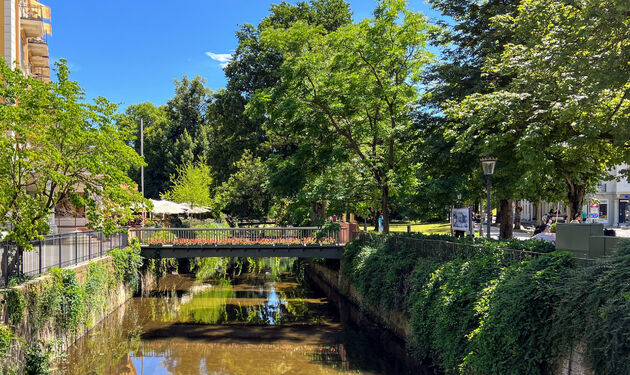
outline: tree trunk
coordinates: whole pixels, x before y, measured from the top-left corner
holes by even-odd
[[[316,225],[326,218],[326,202],[324,201],[317,201],[312,204],[311,214],[310,217],[312,225]]]
[[[500,238],[505,239],[512,238],[513,233],[512,218],[512,200],[508,199],[500,199],[500,205],[499,214],[496,219],[500,221]]]
[[[523,209],[521,205],[521,201],[519,199],[517,202],[516,200],[515,214],[514,225],[514,229],[521,229],[521,213]]]
[[[381,208],[383,219],[382,223],[383,225],[383,233],[388,234],[389,232],[389,195],[389,187],[386,182],[382,187]]]
[[[586,190],[586,185],[575,185],[569,181],[567,181],[568,191],[568,202],[569,200],[568,211],[569,215],[574,215],[577,213],[581,213]],[[573,218],[569,216],[567,219],[568,222],[572,220]]]
[[[497,215],[496,215],[494,224],[500,224],[503,216],[502,210],[502,206],[501,203],[497,209]]]

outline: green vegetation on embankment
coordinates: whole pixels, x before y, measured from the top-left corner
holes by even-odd
[[[504,256],[499,248],[518,244],[482,241],[474,254],[447,260],[424,256],[393,236],[372,235],[347,245],[343,263],[343,275],[361,293],[362,303],[388,310],[402,311],[409,317],[411,326],[410,349],[412,356],[420,360],[431,358],[448,374],[550,374],[566,352],[580,342],[586,344],[587,356],[595,373],[605,375],[630,373],[630,319],[630,242],[623,243],[616,256],[604,259],[589,267],[578,267],[571,253],[552,252],[533,259],[514,261]],[[523,242],[520,246],[534,251],[547,250],[539,243]],[[448,239],[446,236],[424,236],[428,238]]]
[[[90,262],[85,266],[80,266],[74,269],[53,268],[48,275],[21,285],[11,281],[9,289],[0,290],[0,300],[4,301],[4,310],[2,316],[6,324],[0,324],[0,374],[49,374],[51,365],[57,355],[84,332],[85,328],[92,326],[123,302],[135,292],[140,282],[140,271],[143,264],[139,245],[136,240],[127,248],[110,251],[111,261],[107,258]],[[155,266],[155,261],[151,260],[147,264],[150,272]]]

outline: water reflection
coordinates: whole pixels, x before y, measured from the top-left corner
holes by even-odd
[[[376,367],[366,367],[348,358],[377,357],[379,352],[356,354],[357,348],[347,349],[348,327],[339,322],[339,311],[325,299],[299,284],[291,274],[281,273],[277,275],[262,275],[243,274],[231,282],[226,280],[203,283],[184,276],[166,276],[160,283],[161,289],[148,298],[134,298],[71,348],[58,373],[69,374],[322,374],[357,373],[363,374],[394,373],[380,365]]]

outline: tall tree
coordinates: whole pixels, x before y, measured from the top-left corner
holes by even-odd
[[[218,208],[226,214],[231,225],[235,225],[235,219],[250,220],[265,220],[271,206],[271,197],[266,186],[267,171],[261,159],[253,156],[249,151],[245,151],[241,159],[235,165],[236,172],[225,182],[217,189],[215,200]]]
[[[607,170],[630,160],[629,128],[630,108],[628,101],[630,85],[628,16],[624,14],[622,1],[578,1],[574,2],[523,0],[516,13],[496,17],[495,28],[512,30],[518,37],[514,42],[506,45],[502,53],[490,56],[485,63],[484,72],[514,77],[509,84],[490,93],[473,95],[451,106],[449,115],[466,121],[472,125],[468,135],[483,134],[489,143],[510,143],[512,154],[517,158],[517,168],[543,178],[560,181],[565,185],[565,198],[569,203],[570,213],[580,212],[585,193],[607,175]]]
[[[210,129],[207,123],[208,102],[211,92],[205,86],[205,81],[200,77],[196,77],[191,80],[184,76],[180,81],[176,80],[175,94],[165,105],[157,107],[150,103],[143,103],[129,106],[124,114],[119,118],[118,122],[121,127],[128,130],[130,135],[127,140],[139,153],[140,129],[140,120],[144,118],[145,126],[145,158],[148,164],[145,170],[145,181],[146,197],[157,198],[171,187],[170,176],[177,173],[177,169],[184,164],[195,161],[204,156],[204,151],[208,150],[211,141],[210,136]],[[140,182],[139,170],[133,170],[131,174],[135,181]]]
[[[487,56],[502,52],[504,44],[514,40],[513,30],[496,28],[492,21],[493,17],[514,12],[521,0],[492,0],[481,2],[473,0],[430,0],[431,5],[450,20],[439,22],[443,28],[433,35],[433,43],[442,46],[442,60],[431,66],[424,78],[430,89],[422,99],[417,120],[422,141],[417,153],[420,165],[418,179],[422,181],[416,201],[429,197],[443,207],[453,204],[458,193],[473,201],[483,200],[485,185],[478,158],[490,152],[499,157],[500,162],[493,187],[503,206],[507,206],[508,200],[515,198],[521,185],[521,170],[513,168],[513,161],[509,149],[489,149],[483,137],[477,137],[465,147],[458,147],[456,140],[458,134],[466,132],[468,128],[466,121],[444,117],[444,103],[448,101],[458,101],[476,93],[487,93],[508,83],[512,77],[498,74],[482,74],[483,62]],[[499,220],[503,223],[511,221],[512,216],[509,211],[500,211],[503,215]],[[511,237],[512,233],[503,225],[500,237]]]
[[[192,208],[200,206],[209,206],[213,203],[210,190],[212,183],[210,168],[206,165],[205,161],[202,159],[195,163],[191,162],[187,162],[179,167],[176,174],[171,175],[171,189],[162,195],[163,199],[168,199],[180,203],[187,203]]]
[[[300,21],[287,29],[268,29],[263,32],[263,41],[283,53],[282,79],[274,88],[257,94],[255,103],[249,104],[254,112],[263,106],[270,119],[270,127],[293,127],[294,131],[319,133],[328,132],[336,135],[335,141],[341,143],[362,161],[361,167],[369,171],[379,189],[385,231],[389,231],[390,195],[397,176],[404,175],[408,169],[408,145],[405,141],[412,122],[410,112],[418,97],[418,75],[430,58],[425,48],[428,25],[424,15],[406,10],[404,1],[381,1],[374,12],[374,18],[357,24],[343,26],[328,34],[322,26],[316,26]]]
[[[126,136],[114,123],[117,106],[100,97],[91,104],[84,103],[84,93],[78,83],[70,80],[67,66],[63,60],[56,64],[57,81],[44,83],[29,77],[24,77],[20,71],[10,69],[4,62],[0,61],[0,95],[4,100],[4,105],[0,106],[0,217],[2,226],[10,228],[8,238],[17,242],[23,248],[28,248],[31,240],[48,232],[47,222],[49,213],[62,200],[68,198],[77,206],[88,206],[87,213],[90,227],[107,231],[115,230],[116,224],[125,223],[131,218],[133,204],[142,202],[133,182],[127,174],[130,167],[141,165],[142,159],[124,140]]]
[[[269,15],[256,26],[246,24],[236,33],[238,44],[232,60],[224,69],[227,80],[226,89],[216,92],[210,100],[208,118],[212,126],[211,138],[221,142],[213,142],[206,151],[206,159],[212,162],[214,176],[218,183],[224,182],[235,172],[234,167],[246,149],[265,160],[271,154],[280,154],[289,157],[297,147],[297,142],[287,142],[287,137],[283,138],[281,145],[274,144],[270,137],[275,141],[279,137],[269,136],[265,127],[266,119],[262,116],[253,118],[245,114],[245,108],[253,94],[257,91],[274,87],[280,78],[280,67],[283,61],[282,53],[272,46],[263,44],[260,38],[262,31],[268,28],[287,28],[299,20],[315,25],[322,25],[326,30],[331,31],[352,21],[348,4],[342,0],[314,0],[309,2],[298,2],[294,4],[283,2],[271,6]]]

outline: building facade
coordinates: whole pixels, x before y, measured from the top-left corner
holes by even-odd
[[[598,184],[598,192],[590,195],[589,210],[590,215],[597,214],[593,220],[604,224],[611,227],[630,226],[630,183],[627,178],[622,175],[621,171],[625,170],[629,166],[620,166],[611,172],[612,179]]]
[[[51,11],[49,7],[42,4],[35,0],[0,0],[0,17],[2,21],[0,27],[2,38],[0,38],[0,52],[8,64],[18,67],[24,73],[41,80],[46,81],[50,80],[50,68],[48,42],[48,36],[52,34],[51,23]]]
[[[627,178],[621,172],[628,168],[627,164],[616,168],[610,172],[611,178],[598,184],[596,193],[587,194],[582,211],[586,213],[588,222],[600,223],[608,227],[625,227],[630,226],[630,183]],[[562,215],[566,215],[566,206],[562,203],[549,203],[545,202],[535,203],[524,200],[520,202],[522,208],[521,219],[525,222],[536,222],[538,217],[550,211],[556,212],[557,211]],[[537,205],[541,206],[540,210]]]

